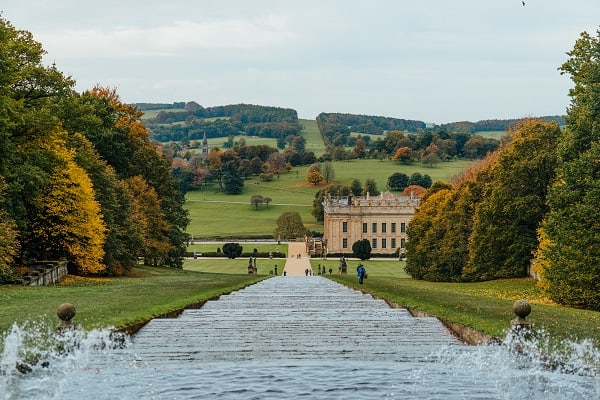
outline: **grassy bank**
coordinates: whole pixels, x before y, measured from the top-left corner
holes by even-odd
[[[510,326],[510,321],[515,317],[512,311],[513,301],[526,298],[532,305],[532,314],[528,317],[536,329],[543,329],[554,339],[559,340],[568,339],[578,341],[588,338],[594,341],[596,346],[600,346],[600,313],[555,305],[549,302],[531,279],[510,279],[487,282],[462,284],[452,283],[437,283],[398,278],[378,274],[375,269],[367,266],[368,278],[363,286],[359,285],[352,269],[347,275],[341,276],[334,273],[330,278],[346,285],[360,289],[409,308],[420,310],[475,329],[493,336],[503,337]]]
[[[265,276],[248,275],[245,270],[238,274],[215,274],[173,269],[141,267],[135,269],[134,276],[114,278],[82,278],[68,277],[65,282],[56,286],[42,287],[0,286],[0,335],[10,329],[14,322],[21,324],[25,321],[43,321],[53,324],[58,323],[56,308],[65,301],[75,305],[77,312],[74,322],[87,329],[113,326],[120,328],[145,321],[157,316],[228,293],[263,279]]]

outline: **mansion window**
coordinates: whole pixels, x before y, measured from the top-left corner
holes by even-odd
[[[363,233],[367,233],[368,232],[368,228],[366,227],[368,227],[367,223],[363,223],[362,225],[363,229]]]
[[[377,248],[377,240],[378,239],[374,238],[372,240],[372,247],[373,249]]]
[[[391,231],[392,233],[396,233],[396,223],[391,223]]]
[[[348,248],[348,240],[347,238],[343,238],[342,241],[342,247],[344,248]]]
[[[377,223],[372,223],[372,233],[377,233]]]
[[[401,225],[401,229],[400,227],[401,233],[405,233],[406,231],[406,223],[402,222]]]
[[[382,228],[382,233],[386,233],[387,229],[387,225],[386,223],[382,223],[381,230]]]
[[[397,239],[393,238],[391,240],[391,248],[396,248],[396,240]]]
[[[382,238],[381,241],[381,248],[383,249],[387,248],[387,240],[384,238]]]
[[[348,231],[348,223],[344,221],[343,223],[342,221],[342,231],[345,233],[349,232]]]

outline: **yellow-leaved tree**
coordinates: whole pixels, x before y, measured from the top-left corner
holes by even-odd
[[[169,230],[169,226],[160,207],[160,200],[155,190],[140,176],[134,176],[126,180],[126,184],[132,200],[132,219],[136,221],[138,227],[142,232],[144,246],[140,255],[144,257],[146,264],[155,266],[160,264],[160,260],[165,259],[168,255],[169,251],[173,251],[173,246],[169,243],[167,235]]]
[[[35,207],[35,216],[31,223],[31,240],[37,240],[49,259],[66,258],[78,273],[87,274],[97,274],[103,272],[106,268],[102,262],[106,228],[102,218],[100,206],[96,200],[91,180],[85,171],[75,163],[73,150],[67,148],[61,132],[42,144],[50,154],[61,160],[63,165],[54,169],[49,175],[48,181],[36,197],[33,203]]]

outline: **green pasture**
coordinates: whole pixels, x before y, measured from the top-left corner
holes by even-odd
[[[187,193],[185,207],[189,211],[190,223],[187,232],[199,239],[247,238],[252,237],[271,237],[276,225],[277,218],[285,211],[295,211],[300,214],[303,222],[308,229],[322,232],[322,223],[317,222],[311,214],[314,197],[317,191],[327,185],[325,183],[315,186],[307,182],[305,178],[308,166],[300,166],[289,172],[280,173],[279,177],[270,182],[263,182],[257,177],[252,177],[244,182],[243,194],[235,195],[228,195],[219,191],[218,184],[205,185],[202,190],[197,190]],[[335,174],[334,181],[349,186],[354,178],[360,179],[363,184],[367,178],[375,179],[379,190],[385,190],[388,177],[396,172],[402,172],[410,176],[414,172],[431,175],[433,181],[449,179],[469,166],[471,162],[461,160],[441,163],[433,167],[429,167],[419,164],[405,165],[396,163],[390,160],[367,160],[336,161],[332,163]],[[263,205],[256,208],[249,203],[252,195],[259,195],[273,199],[269,206]]]
[[[132,276],[111,278],[86,278],[70,276],[60,285],[50,286],[20,286],[16,285],[0,286],[0,338],[14,323],[22,324],[26,321],[40,321],[55,325],[59,322],[56,313],[57,306],[65,302],[73,303],[76,309],[75,323],[87,329],[108,327],[123,328],[138,323],[147,321],[154,317],[190,306],[238,289],[261,280],[265,276],[247,275],[247,269],[236,273],[200,273],[188,270],[145,267],[140,266],[132,271]]]
[[[320,225],[311,214],[313,199],[316,191],[314,187],[305,181],[306,167],[303,172],[280,173],[280,178],[269,182],[263,182],[254,177],[245,181],[243,193],[238,195],[226,195],[218,190],[218,185],[207,185],[201,190],[192,191],[187,193],[185,207],[189,212],[190,222],[187,232],[197,238],[218,238],[271,237],[276,225],[276,220],[285,211],[297,211],[301,216],[304,224],[309,230],[322,229]],[[250,203],[252,195],[260,195],[271,198],[272,202],[268,205],[261,205],[257,208]]]
[[[477,135],[478,135],[483,137],[497,140],[501,140],[502,136],[506,134],[508,132],[504,131],[477,131],[472,134]]]
[[[315,154],[317,158],[321,156],[326,150],[319,130],[317,125],[316,120],[299,119],[299,122],[302,127],[302,135],[306,140],[306,144],[305,151],[309,152],[311,151]]]

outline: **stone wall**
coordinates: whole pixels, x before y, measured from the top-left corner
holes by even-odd
[[[48,286],[59,282],[65,278],[68,274],[66,261],[45,261],[43,262],[36,262],[29,270],[28,274],[22,278],[22,285],[37,286]]]

